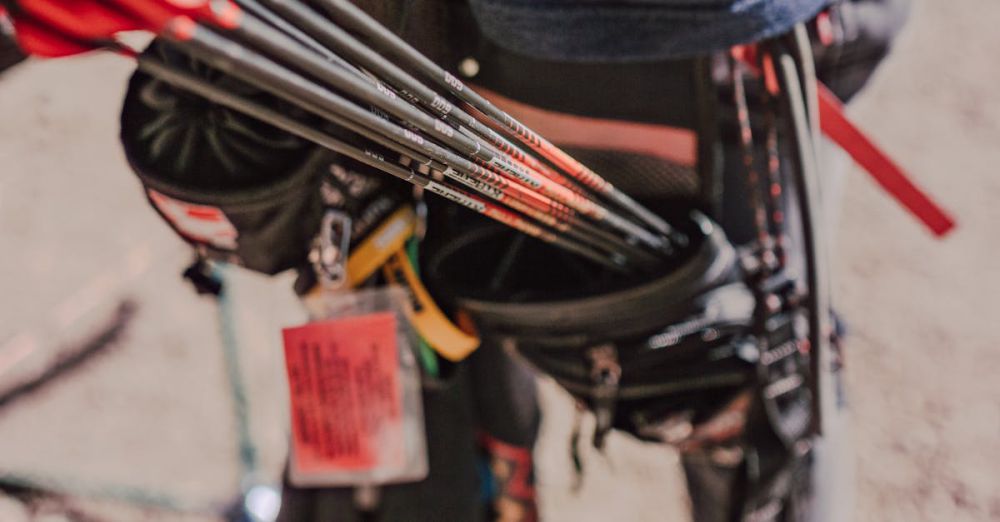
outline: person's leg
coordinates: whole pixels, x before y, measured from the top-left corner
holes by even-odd
[[[537,399],[537,389],[534,375],[529,368],[515,360],[496,343],[486,341],[469,360],[479,429],[479,441],[487,459],[492,479],[491,498],[495,519],[507,522],[525,522],[537,519],[537,512],[532,451],[538,434],[541,413]]]

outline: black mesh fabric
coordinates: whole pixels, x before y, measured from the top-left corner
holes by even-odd
[[[695,197],[699,194],[700,187],[698,171],[694,168],[681,165],[658,158],[637,154],[615,151],[587,149],[566,147],[567,152],[626,193],[640,195],[644,198],[658,199],[662,198]]]

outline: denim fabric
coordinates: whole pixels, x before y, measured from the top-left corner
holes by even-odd
[[[631,62],[691,56],[721,50],[736,44],[755,41],[785,32],[795,24],[812,17],[831,0],[470,0],[475,15],[485,34],[497,43],[511,51],[544,59],[566,61]]]

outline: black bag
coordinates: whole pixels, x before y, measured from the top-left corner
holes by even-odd
[[[231,110],[210,103],[153,78],[139,70],[130,81],[121,117],[121,138],[128,161],[141,180],[150,202],[173,229],[206,257],[230,262],[270,275],[303,264],[324,210],[320,190],[323,174],[329,170],[332,154],[292,135]],[[296,110],[244,83],[199,64],[158,40],[146,52],[188,69],[229,90],[257,100],[290,114]]]

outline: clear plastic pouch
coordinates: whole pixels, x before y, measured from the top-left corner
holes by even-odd
[[[418,363],[414,353],[415,334],[406,318],[407,295],[400,287],[389,287],[323,295],[312,321],[304,325],[283,330],[285,356],[291,407],[291,449],[289,463],[289,480],[297,486],[312,487],[367,485],[419,481],[427,476],[427,454]]]

